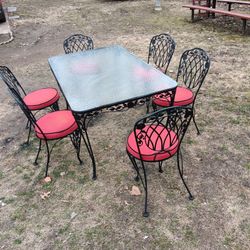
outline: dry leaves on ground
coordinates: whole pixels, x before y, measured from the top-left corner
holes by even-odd
[[[131,195],[137,196],[141,195],[141,193],[140,189],[136,186],[132,186],[132,190],[130,192]]]

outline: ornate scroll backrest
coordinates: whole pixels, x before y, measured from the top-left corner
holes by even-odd
[[[180,60],[177,76],[177,81],[178,83],[182,83],[187,87],[195,91],[195,98],[206,76],[210,66],[210,60],[206,52],[203,50],[199,48],[193,48],[195,49],[188,50],[183,53]]]
[[[12,88],[21,96],[25,96],[26,94],[24,90],[14,75],[10,70],[8,67],[4,66],[0,66],[0,76],[7,86],[8,86],[9,90]]]
[[[36,128],[35,127],[39,129],[41,134],[42,134],[44,138],[46,138],[43,132],[39,126],[37,125],[35,116],[34,115],[27,106],[23,100],[23,99],[20,95],[15,89],[15,88],[10,87],[12,88],[9,89],[11,94],[16,102],[23,112],[27,118],[34,128]]]
[[[64,49],[66,54],[67,54],[80,51],[89,50],[93,49],[94,47],[93,41],[92,38],[89,37],[81,34],[75,34],[66,39],[63,44]]]
[[[145,143],[148,148],[160,154],[165,153],[171,153],[167,151],[176,150],[177,151],[180,146],[182,140],[189,125],[193,112],[191,107],[168,107],[170,108],[165,108],[148,115],[141,119],[137,121],[134,127],[134,132],[138,149],[139,154],[141,155],[140,151],[140,147]],[[166,142],[168,146],[166,149]]]
[[[172,57],[175,50],[175,42],[171,37],[170,35],[166,34],[162,33],[164,34],[160,34],[153,37],[152,38],[149,45],[148,62],[148,63],[153,62],[159,70],[160,70],[164,73],[166,73],[170,62]]]

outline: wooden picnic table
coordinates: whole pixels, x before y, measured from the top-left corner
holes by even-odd
[[[234,4],[246,5],[250,6],[250,2],[248,1],[240,1],[236,0],[238,1],[234,0],[217,0],[217,2],[223,3],[227,3],[228,5],[228,11],[231,11],[231,7],[233,3]]]
[[[249,14],[239,13],[231,11],[227,11],[219,9],[216,8],[216,4],[217,0],[209,0],[207,6],[191,5],[183,5],[182,7],[188,8],[191,10],[191,14],[192,22],[194,19],[194,15],[195,15],[194,11],[196,10],[201,11],[205,11],[209,14],[208,15],[209,18],[210,12],[213,17],[215,17],[215,13],[221,14],[223,15],[230,16],[241,19],[243,23],[243,34],[245,34],[247,26],[246,22],[248,21],[246,20],[250,20],[250,16]],[[226,0],[227,1],[233,2],[235,3],[239,3],[240,1]],[[221,1],[223,0],[218,0],[218,2]],[[245,1],[241,1],[242,2],[247,2]],[[250,2],[247,4],[250,5]]]

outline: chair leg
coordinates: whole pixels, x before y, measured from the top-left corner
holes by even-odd
[[[146,99],[146,113],[148,114],[149,113],[150,101],[150,97],[149,97],[147,98]]]
[[[34,165],[37,165],[39,163],[37,162],[41,149],[41,145],[42,141],[40,139],[39,141],[39,147],[36,158],[35,157]]]
[[[157,106],[152,100],[152,107],[154,112],[157,111]]]
[[[54,111],[58,111],[59,110],[59,106],[58,101],[56,102],[53,104],[52,103],[51,109]]]
[[[160,161],[159,164],[159,172],[162,173],[163,173],[162,164],[164,162]]]
[[[25,127],[25,129],[28,129],[29,127],[30,121],[28,119]]]
[[[131,161],[135,170],[136,170],[137,175],[134,177],[134,179],[137,183],[140,179],[139,176],[139,170],[135,160],[134,157],[133,157],[128,153],[127,153],[129,158]]]
[[[200,135],[200,131],[196,123],[195,117],[195,113],[192,117],[193,121],[197,131],[197,135]]]
[[[144,183],[145,197],[144,210],[143,215],[144,217],[148,217],[149,215],[149,213],[147,209],[148,203],[148,195],[147,180],[147,176],[145,167],[143,161],[141,161],[142,166],[143,170],[144,178]]]
[[[136,181],[140,181],[138,180],[140,179],[144,188],[145,193],[144,210],[143,215],[144,217],[148,217],[149,216],[149,212],[147,211],[148,201],[148,196],[147,179],[146,170],[144,164],[142,160],[141,163],[143,171],[144,179],[140,174],[139,167],[137,165],[135,158],[128,153],[127,153],[130,160],[131,160],[132,164],[136,171],[137,175],[135,178]]]
[[[189,189],[186,183],[185,182],[183,175],[183,163],[182,156],[180,150],[180,148],[177,153],[177,164],[179,173],[183,183],[185,187],[189,194],[189,200],[193,200],[194,198]]]
[[[47,153],[47,161],[46,166],[45,177],[49,176],[48,175],[48,171],[50,159],[50,153],[49,146],[47,140],[45,140],[45,142]]]
[[[25,143],[27,145],[29,145],[30,136],[31,132],[32,126],[30,122],[27,123],[28,127],[28,130],[29,128],[27,140]]]

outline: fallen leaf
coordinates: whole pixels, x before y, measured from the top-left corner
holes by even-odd
[[[64,176],[66,173],[65,172],[61,172],[60,175],[60,176]]]
[[[41,195],[40,193],[40,197],[44,200],[49,197],[51,192],[50,191],[48,192],[43,192]]]
[[[140,189],[136,186],[132,186],[132,190],[130,192],[131,195],[137,196],[141,195],[141,193]]]
[[[53,179],[49,176],[48,176],[44,178],[44,182],[47,183],[51,182],[52,180]]]

